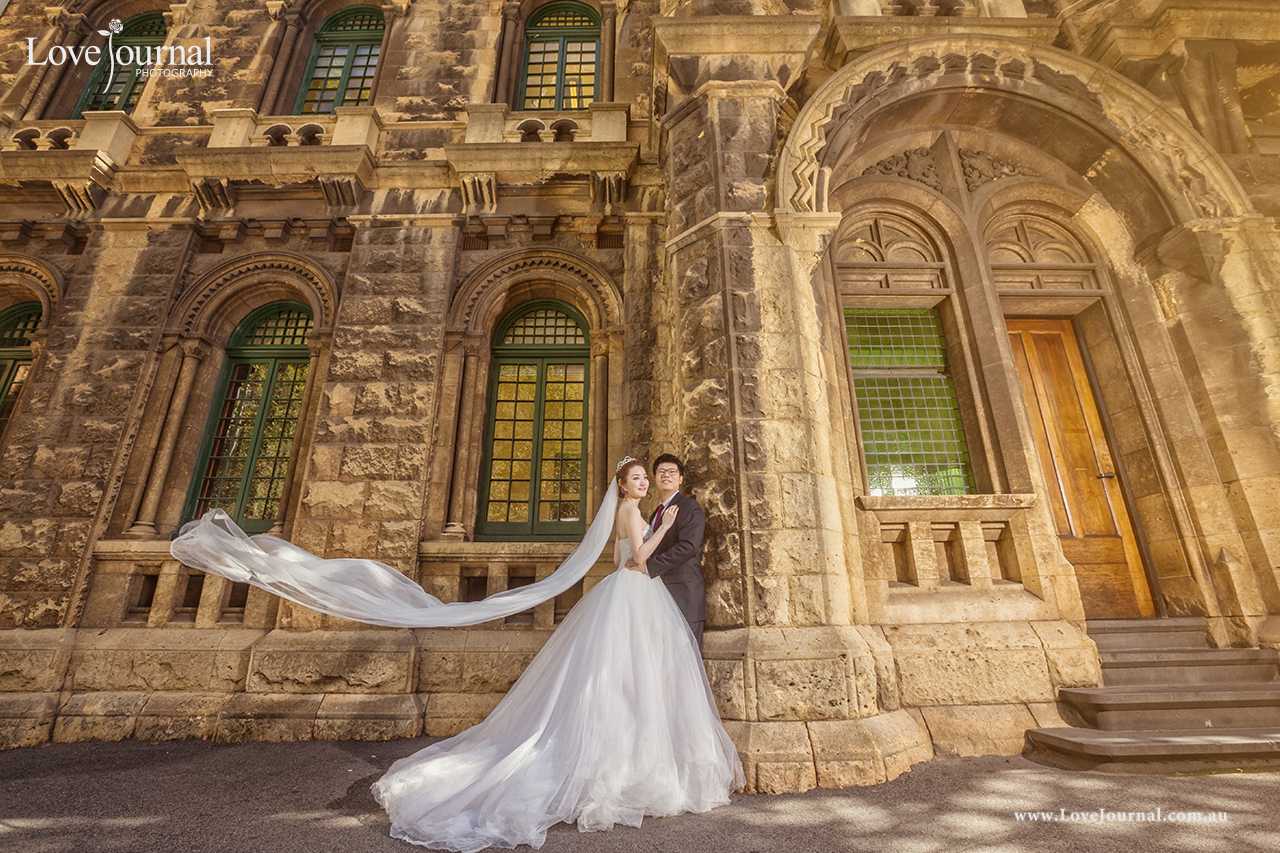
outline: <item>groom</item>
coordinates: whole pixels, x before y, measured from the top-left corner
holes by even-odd
[[[690,626],[701,654],[703,646],[703,629],[707,614],[702,565],[705,517],[702,508],[694,498],[679,491],[684,481],[685,470],[682,461],[672,454],[663,454],[654,461],[653,466],[660,502],[650,521],[650,527],[656,529],[666,508],[674,505],[678,510],[675,522],[645,564],[649,577],[661,577]],[[633,559],[628,565],[636,565]]]

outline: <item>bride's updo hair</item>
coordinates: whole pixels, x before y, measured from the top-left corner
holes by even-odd
[[[629,472],[632,468],[637,467],[643,468],[643,464],[640,460],[631,459],[625,461],[618,467],[615,479],[618,491],[619,498],[626,498],[623,483]]]

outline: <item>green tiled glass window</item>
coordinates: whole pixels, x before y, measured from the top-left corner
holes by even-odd
[[[138,102],[144,83],[142,73],[152,62],[134,62],[124,65],[114,63],[106,56],[107,50],[103,44],[103,59],[95,67],[71,117],[78,120],[87,112],[119,110],[130,114]],[[130,54],[143,60],[153,57],[153,49],[164,44],[167,33],[162,13],[150,12],[134,16],[126,21],[121,32],[113,36],[110,43],[116,48],[127,46],[135,48]],[[105,79],[110,74],[110,81]]]
[[[278,519],[297,423],[301,413],[309,362],[306,337],[312,326],[311,312],[298,303],[277,303],[253,313],[240,325],[227,347],[228,361],[202,448],[198,473],[183,517],[195,518],[214,508],[222,508],[248,533],[266,532]]]
[[[595,97],[600,38],[600,22],[595,10],[578,3],[553,3],[543,8],[529,20],[525,32],[524,72],[520,102],[523,110],[585,110]]]
[[[29,335],[38,328],[42,313],[42,308],[39,302],[28,302],[13,307],[0,314],[0,436],[3,436],[29,374],[32,360]]]
[[[489,538],[534,538],[548,540],[577,538],[585,530],[584,511],[589,347],[583,318],[564,304],[543,302],[524,306],[505,322],[495,340],[486,448],[477,534]]]
[[[384,19],[380,9],[368,6],[359,6],[346,9],[329,16],[317,32],[313,50],[295,108],[296,114],[330,114],[337,106],[359,106],[369,103],[384,33]]]
[[[954,386],[949,374],[941,322],[935,309],[875,309],[845,309],[846,328],[870,491],[874,495],[968,494],[976,491]]]

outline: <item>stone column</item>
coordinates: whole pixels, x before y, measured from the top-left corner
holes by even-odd
[[[168,409],[144,492],[137,518],[125,535],[131,538],[155,538],[157,534],[155,521],[185,412],[197,371],[208,346],[204,342],[196,339],[185,339],[178,344],[184,356],[178,378],[170,398]]]
[[[449,508],[443,538],[466,539],[466,528],[464,522],[466,499],[466,480],[465,473],[471,470],[471,428],[475,415],[478,392],[476,388],[479,371],[478,344],[471,343],[465,345],[462,376],[459,386],[461,390],[460,411],[455,432],[453,472],[451,478]]]
[[[519,4],[515,2],[506,2],[502,9],[503,20],[498,73],[495,81],[493,101],[497,103],[510,103],[513,91],[514,75],[512,68],[518,32]]]
[[[588,494],[584,496],[586,504],[584,512],[592,512],[603,496],[593,490],[600,488],[611,471],[608,461],[608,401],[609,371],[608,366],[611,343],[607,332],[593,338],[591,344],[592,370],[590,380],[590,465],[588,469]]]
[[[29,100],[24,111],[20,109],[23,119],[31,121],[40,119],[51,98],[65,75],[69,62],[59,66],[42,66],[37,69],[37,76],[28,95]],[[68,15],[62,31],[63,45],[79,47],[85,44],[92,32],[83,15]]]
[[[1179,43],[1171,58],[1169,77],[1187,114],[1199,132],[1220,152],[1226,154],[1248,154],[1248,141],[1236,75],[1237,48],[1230,41],[1193,41]]]
[[[382,6],[384,17],[384,35],[380,46],[378,59],[371,88],[370,104],[377,97],[381,81],[387,66],[387,54],[400,21],[405,14],[407,7],[407,0],[403,3],[392,3]]]
[[[614,95],[614,84],[616,48],[616,4],[610,0],[604,0],[601,4],[601,39],[600,84],[596,100],[602,102],[612,102]]]
[[[299,15],[295,13],[287,13],[284,17],[285,27],[268,82],[258,107],[259,114],[280,114],[283,108],[281,102],[281,89],[284,77],[288,70],[296,43],[300,27]]]

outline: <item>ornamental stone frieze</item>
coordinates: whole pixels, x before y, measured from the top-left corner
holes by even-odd
[[[1036,171],[1010,162],[987,152],[973,149],[963,148],[958,151],[967,189],[972,193],[985,184],[1004,177],[1019,176],[1037,176]]]
[[[932,151],[927,148],[916,148],[881,160],[863,171],[863,175],[881,175],[901,177],[921,183],[937,191],[941,190],[936,160]]]

